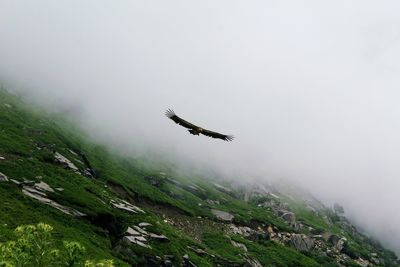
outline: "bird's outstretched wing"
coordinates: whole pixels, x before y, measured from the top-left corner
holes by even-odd
[[[234,138],[235,137],[231,135],[227,135],[212,131],[204,129],[203,128],[202,134],[213,138],[218,138],[227,141],[232,141]]]
[[[168,109],[165,114],[165,115],[176,123],[186,128],[191,129],[199,128],[199,127],[177,116],[173,110],[172,109]]]

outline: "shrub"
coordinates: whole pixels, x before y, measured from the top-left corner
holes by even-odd
[[[63,241],[63,245],[61,249],[57,248],[55,240],[52,235],[53,227],[47,224],[41,223],[35,225],[26,225],[20,226],[15,229],[16,240],[12,240],[2,244],[0,244],[0,267],[11,267],[16,266],[20,267],[29,266],[35,266],[39,267],[50,266],[65,266],[106,267],[110,267],[114,266],[112,260],[101,260],[99,261],[84,259],[85,249],[86,248],[79,243],[74,241]]]

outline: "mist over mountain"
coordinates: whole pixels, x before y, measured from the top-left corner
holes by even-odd
[[[132,155],[156,154],[197,168],[217,170],[229,179],[241,176],[241,181],[257,179],[267,181],[284,179],[306,188],[328,205],[336,202],[343,205],[347,216],[392,249],[400,253],[400,214],[396,213],[398,203],[400,143],[399,106],[399,33],[398,3],[391,0],[379,5],[362,1],[336,1],[330,4],[311,1],[305,3],[262,1],[243,2],[231,1],[193,3],[181,1],[157,2],[55,1],[1,1],[0,6],[0,82],[7,88],[22,94],[28,101],[36,103],[55,113],[63,113],[94,138],[116,149]],[[162,115],[167,108],[173,108],[177,114],[208,129],[235,135],[235,140],[231,143],[191,135]]]

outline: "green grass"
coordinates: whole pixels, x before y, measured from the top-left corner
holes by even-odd
[[[150,160],[143,157],[131,158],[94,142],[74,125],[58,114],[48,114],[39,108],[30,106],[17,97],[0,89],[0,155],[6,159],[0,161],[0,171],[13,179],[20,180],[44,181],[53,188],[62,187],[63,191],[48,192],[48,197],[61,204],[78,210],[88,215],[83,218],[72,217],[22,194],[21,187],[9,182],[0,182],[0,243],[15,238],[13,229],[19,225],[43,222],[53,226],[59,239],[77,241],[86,247],[89,259],[113,259],[117,266],[144,266],[149,256],[174,255],[174,265],[180,266],[183,255],[188,254],[192,262],[199,266],[214,266],[218,264],[243,264],[246,257],[257,259],[266,266],[335,266],[327,259],[312,253],[306,255],[271,241],[258,243],[238,236],[226,237],[226,225],[215,218],[209,210],[213,208],[232,213],[235,217],[233,222],[238,225],[266,226],[272,225],[283,231],[294,231],[282,220],[266,209],[258,207],[255,202],[246,202],[235,196],[240,193],[229,194],[219,191],[213,184],[213,179],[199,174],[175,172],[175,167],[172,163]],[[149,240],[152,250],[133,245],[124,251],[112,249],[119,245],[123,233],[128,226],[136,225],[141,222],[148,222],[153,225],[148,229],[155,233],[166,235],[170,241],[163,243]],[[344,231],[337,222],[329,226],[321,216],[308,211],[303,203],[292,202],[290,205],[299,220],[305,224],[321,230],[339,234]],[[54,150],[69,158],[81,170],[87,167],[80,156],[76,156],[72,151],[83,153],[96,171],[96,178],[89,178],[66,169],[54,162]],[[146,210],[145,214],[131,214],[110,207],[110,200],[116,198],[126,199]],[[349,240],[349,250],[356,255],[366,256],[375,248],[372,244],[363,245],[362,241],[348,232],[343,233]],[[200,256],[190,250],[188,246],[202,248],[216,257]],[[146,177],[159,176],[164,181],[160,187],[152,186]],[[185,227],[164,222],[166,215],[177,222],[183,220],[187,222]],[[248,252],[244,252],[231,244],[230,238],[246,245]],[[393,254],[380,247],[380,256],[393,260]],[[161,170],[178,183],[173,183],[159,175]],[[200,187],[205,191],[197,192],[189,188],[190,184]],[[209,205],[206,199],[218,200],[220,205]],[[199,215],[203,221],[198,221]]]

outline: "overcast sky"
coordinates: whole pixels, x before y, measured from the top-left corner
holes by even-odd
[[[34,1],[0,0],[0,83],[9,88],[20,91],[52,110],[66,113],[92,135],[109,144],[139,153],[153,150],[200,164],[216,166],[227,174],[246,174],[245,179],[259,176],[269,179],[286,178],[302,184],[327,203],[339,202],[356,222],[400,252],[400,193],[400,21],[398,1],[218,1],[70,1]],[[236,139],[231,143],[190,135],[163,115],[166,108],[173,108],[177,114],[208,129],[235,135]]]

